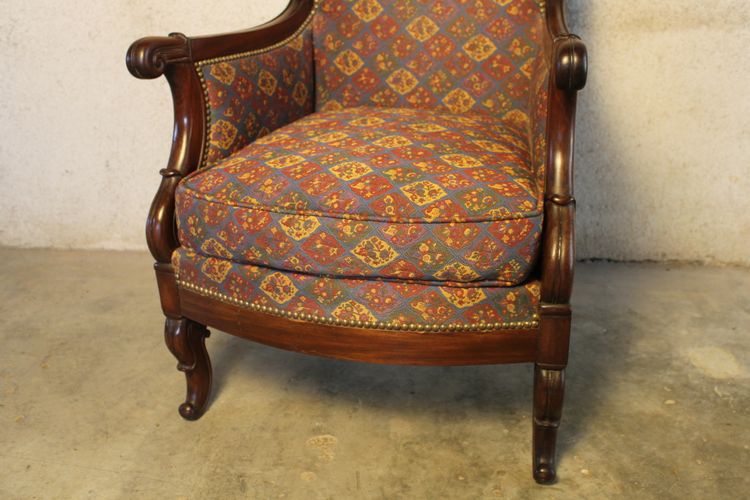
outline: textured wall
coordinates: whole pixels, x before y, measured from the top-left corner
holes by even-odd
[[[750,43],[750,2],[739,0],[663,0],[570,0],[571,25],[590,45],[590,84],[581,96],[578,146],[579,256],[621,259],[671,259],[750,263],[746,246],[750,239],[750,152],[750,66],[746,50]],[[0,244],[95,248],[144,248],[143,227],[146,210],[158,182],[157,172],[166,161],[171,130],[171,107],[166,82],[140,82],[129,76],[124,67],[124,52],[131,41],[140,36],[178,30],[192,35],[245,28],[270,18],[282,9],[285,1],[112,0],[104,2],[33,0],[0,0],[0,59],[5,69],[0,85]]]

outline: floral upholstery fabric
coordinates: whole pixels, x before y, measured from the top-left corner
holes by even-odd
[[[540,56],[544,26],[542,9],[535,0],[322,0],[313,20],[317,109],[326,110],[365,105],[390,107],[439,108],[453,112],[482,111],[498,115],[516,109],[528,112],[531,83],[536,61]]]
[[[180,248],[173,254],[173,261],[181,286],[207,294],[230,303],[267,307],[270,311],[281,310],[288,314],[308,315],[316,319],[326,319],[339,323],[346,322],[385,329],[401,329],[407,325],[435,325],[442,329],[458,329],[465,325],[485,325],[492,328],[519,326],[537,319],[540,290],[539,281],[532,281],[520,286],[510,287],[455,287],[365,279],[334,279],[254,266],[201,255],[189,249]]]
[[[482,114],[450,115],[424,110],[363,107],[336,111],[314,113],[269,134],[212,167],[192,174],[178,186],[176,204],[179,240],[183,246],[207,256],[281,270],[335,277],[394,279],[459,286],[511,286],[525,281],[535,261],[541,227],[541,195],[530,165],[526,117],[514,112],[500,118]]]
[[[238,150],[260,137],[313,111],[314,101],[313,76],[313,52],[311,30],[309,28],[288,43],[269,52],[258,54],[205,62],[199,65],[199,72],[206,86],[206,98],[210,125],[207,150],[204,165],[210,165]]]

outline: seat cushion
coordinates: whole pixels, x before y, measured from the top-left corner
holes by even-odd
[[[500,119],[485,114],[453,115],[424,110],[361,107],[337,111],[315,113],[270,133],[210,168],[192,174],[179,184],[176,200],[180,244],[206,256],[288,271],[334,277],[395,279],[431,284],[470,283],[480,286],[514,286],[527,278],[537,254],[542,219],[540,188],[529,164],[528,129],[524,115],[511,113]]]
[[[172,261],[176,270],[180,287],[234,305],[270,314],[309,321],[340,325],[395,330],[440,331],[492,330],[536,327],[538,322],[540,286],[538,281],[532,280],[519,286],[503,287],[440,286],[406,282],[363,279],[337,279],[243,264],[213,257],[207,257],[185,248],[180,248],[174,253]]]

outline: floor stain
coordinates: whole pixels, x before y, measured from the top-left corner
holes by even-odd
[[[689,361],[704,374],[710,377],[718,379],[725,379],[739,377],[744,375],[745,371],[735,357],[729,352],[723,349],[716,347],[710,346],[690,349],[687,353]]]
[[[314,472],[310,471],[305,471],[300,474],[300,479],[305,482],[313,482],[317,479],[317,475]]]
[[[338,442],[337,438],[335,436],[328,434],[324,434],[309,438],[306,443],[310,447],[318,450],[320,460],[329,462],[334,460],[335,456],[334,449]]]

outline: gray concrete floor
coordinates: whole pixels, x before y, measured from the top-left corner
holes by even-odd
[[[578,266],[573,341],[559,454],[559,483],[548,487],[534,485],[530,472],[531,368],[525,365],[448,368],[389,367],[320,359],[268,348],[215,332],[209,340],[215,375],[214,398],[207,414],[198,422],[183,422],[176,411],[184,391],[184,380],[162,342],[162,321],[148,255],[138,253],[1,250],[0,260],[0,498],[420,498],[746,498],[750,489],[750,406],[748,330],[750,326],[750,270],[677,266],[588,263]]]

